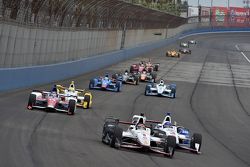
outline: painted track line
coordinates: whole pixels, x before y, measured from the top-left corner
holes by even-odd
[[[236,49],[239,51],[240,51],[240,52],[249,63],[250,63],[250,61],[246,55],[241,51],[240,50],[237,44],[236,46],[235,44]]]

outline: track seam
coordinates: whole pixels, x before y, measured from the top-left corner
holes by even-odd
[[[35,163],[35,159],[33,155],[33,146],[32,146],[34,138],[35,135],[37,130],[41,125],[43,121],[46,117],[48,113],[45,113],[42,117],[37,123],[34,127],[32,132],[31,133],[30,139],[28,144],[27,146],[29,154],[30,154],[31,160],[33,164],[33,166],[37,166]]]
[[[238,91],[236,86],[235,79],[231,64],[230,60],[228,56],[228,53],[226,57],[227,57],[227,59],[229,68],[231,73],[233,85],[236,95],[237,101],[239,102],[240,106],[244,112],[247,116],[250,116],[249,112],[247,110],[244,106],[240,99]]]

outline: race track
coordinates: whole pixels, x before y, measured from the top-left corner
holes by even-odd
[[[191,47],[192,55],[185,55],[180,58],[168,58],[164,56],[167,48],[178,47],[178,43],[168,47],[155,50],[139,57],[84,75],[56,83],[67,85],[74,80],[78,88],[87,88],[90,78],[109,72],[123,71],[128,68],[130,64],[139,62],[141,59],[150,57],[152,61],[161,63],[157,78],[163,78],[169,83],[177,83],[177,98],[173,99],[144,96],[145,83],[141,82],[139,86],[123,85],[121,93],[98,91],[91,91],[94,95],[93,108],[88,110],[78,109],[73,117],[59,113],[49,113],[36,110],[30,111],[26,109],[29,94],[32,89],[50,89],[51,84],[0,94],[0,167],[81,167],[85,166],[122,167],[142,167],[165,166],[178,167],[182,166],[191,167],[219,167],[243,167],[250,166],[250,102],[250,62],[246,59],[250,59],[250,33],[236,33],[234,34],[220,34],[200,35],[186,38],[198,40],[198,44]],[[196,132],[201,133],[203,137],[202,154],[198,155],[185,152],[177,151],[172,160],[159,155],[127,150],[119,150],[113,149],[101,143],[101,135],[104,117],[111,115],[127,121],[131,120],[131,115],[144,112],[148,119],[162,120],[167,112],[171,112],[174,120]]]

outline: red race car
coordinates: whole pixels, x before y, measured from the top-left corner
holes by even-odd
[[[30,110],[35,109],[33,108],[44,109],[51,111],[54,111],[65,112],[69,115],[73,115],[75,113],[76,105],[77,100],[76,97],[62,95],[55,92],[49,92],[43,91],[33,90],[30,95],[27,107]]]
[[[159,63],[153,64],[152,65],[151,61],[145,62],[146,61],[141,61],[141,63],[137,64],[135,64],[131,65],[130,69],[130,73],[134,73],[143,72],[144,70],[150,73],[151,72],[160,70],[159,69]]]

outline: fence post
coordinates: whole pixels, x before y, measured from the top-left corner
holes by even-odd
[[[122,33],[121,44],[120,49],[121,51],[124,47],[126,36],[126,21],[125,24],[123,28]]]

